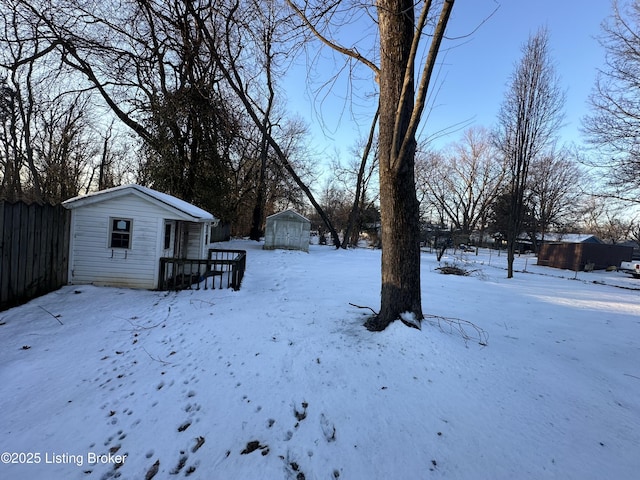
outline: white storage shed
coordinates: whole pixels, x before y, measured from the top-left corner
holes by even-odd
[[[286,210],[267,217],[266,221],[264,249],[279,249],[300,250],[308,252],[310,239],[310,220],[292,210]]]
[[[151,289],[158,287],[160,257],[204,259],[208,253],[210,225],[218,221],[212,214],[177,198],[136,184],[121,186],[70,199],[62,204],[71,211],[71,226],[69,264],[69,284],[90,284]]]

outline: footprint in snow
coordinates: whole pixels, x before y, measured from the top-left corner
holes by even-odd
[[[324,436],[327,442],[332,442],[336,440],[336,429],[334,424],[327,419],[323,412],[320,416],[320,425]]]

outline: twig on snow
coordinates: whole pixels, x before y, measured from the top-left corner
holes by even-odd
[[[164,365],[169,365],[172,363],[154,357],[143,347],[141,347],[144,352],[154,361],[156,361],[163,364]]]
[[[59,315],[57,316],[53,314],[49,311],[43,307],[41,306],[38,307],[40,308],[57,320],[60,324],[61,325],[63,325],[63,322],[59,319]]]
[[[361,306],[353,303],[349,303],[349,305],[362,309],[366,309],[370,310],[373,314],[377,316],[378,314],[378,312],[377,312],[370,307],[366,306]]]
[[[192,300],[194,299],[190,300],[190,304],[194,306],[195,308],[195,301],[200,302],[200,307],[202,307],[202,304],[207,304],[211,306],[215,306],[215,303],[213,302],[208,301],[200,299]]]
[[[132,332],[133,331],[148,330],[159,327],[160,326],[166,322],[166,319],[161,321],[154,325],[148,327],[142,326],[135,324],[129,319],[125,319],[133,328]]]

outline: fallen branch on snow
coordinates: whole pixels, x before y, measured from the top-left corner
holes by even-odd
[[[430,323],[438,326],[443,333],[455,333],[461,336],[461,337],[466,343],[471,340],[476,340],[480,346],[488,346],[488,333],[480,327],[469,321],[451,317],[447,317],[436,315],[425,315],[425,320],[429,321],[431,319]],[[476,333],[469,333],[469,329],[475,332]],[[449,328],[446,328],[442,325],[445,325]]]
[[[479,269],[467,270],[463,268],[456,265],[444,265],[444,266],[436,268],[440,273],[449,275],[468,276],[476,272],[480,271]]]
[[[469,321],[451,317],[447,317],[436,315],[432,315],[426,314],[423,319],[428,321],[431,319],[430,323],[437,326],[443,333],[457,333],[466,343],[471,340],[476,340],[480,346],[488,346],[488,333],[480,327]],[[420,323],[413,321],[409,322],[407,318],[399,318],[405,325],[420,330]],[[375,315],[379,314],[370,307],[358,305],[350,302],[349,305],[362,309],[368,309]],[[469,334],[469,330],[475,331],[475,334]],[[447,329],[443,324],[449,325]]]

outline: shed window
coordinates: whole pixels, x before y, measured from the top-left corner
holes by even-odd
[[[131,249],[131,233],[132,219],[112,218],[110,220],[111,225],[110,232],[110,241],[109,248],[114,248]]]

